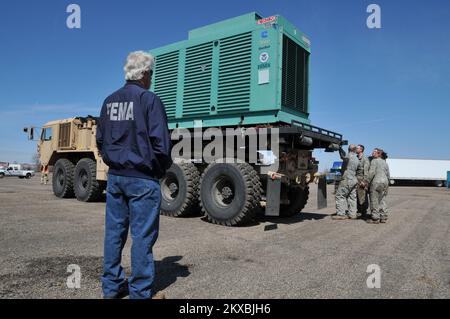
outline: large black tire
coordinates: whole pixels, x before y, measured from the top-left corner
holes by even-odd
[[[97,181],[96,176],[96,162],[89,158],[84,158],[79,160],[75,168],[74,177],[74,190],[76,198],[80,201],[87,202],[98,201],[102,195],[103,191],[101,184]]]
[[[55,164],[53,172],[52,183],[53,191],[55,195],[60,198],[70,198],[74,197],[73,181],[74,177],[74,164],[67,159],[59,159]]]
[[[260,207],[262,189],[260,179],[256,171],[247,163],[228,164],[224,163],[212,163],[207,167],[202,176],[200,187],[200,204],[203,211],[207,216],[208,220],[213,223],[228,226],[235,226],[247,223],[253,219]]]
[[[289,200],[289,204],[285,204],[281,205],[280,210],[280,217],[290,217],[295,215],[301,212],[306,205],[309,195],[309,186],[307,186],[303,189],[300,187],[290,187],[283,191],[287,191],[287,197]]]
[[[4,173],[0,173],[0,179],[5,177],[5,174]]]
[[[25,177],[26,179],[30,179],[31,178],[31,174],[29,173],[27,173]]]
[[[198,170],[193,163],[174,163],[167,171],[165,175],[161,180],[161,192],[162,196],[161,205],[161,214],[163,215],[175,217],[187,216],[198,210],[198,191],[200,175]]]

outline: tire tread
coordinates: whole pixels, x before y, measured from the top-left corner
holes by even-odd
[[[258,174],[250,164],[246,163],[235,163],[227,165],[234,165],[239,171],[244,180],[246,187],[245,203],[242,209],[237,215],[230,219],[226,220],[219,220],[208,214],[200,199],[200,204],[202,211],[206,214],[208,221],[215,224],[227,226],[237,226],[246,224],[253,219],[260,208],[260,203],[262,192],[262,185]],[[208,172],[213,166],[219,163],[212,163],[204,170],[200,183],[200,189],[202,186],[202,182]]]
[[[96,175],[96,169],[97,165],[95,161],[90,158],[83,158],[78,161],[77,165],[78,167],[79,163],[86,162],[88,166],[89,170],[90,175],[91,173],[92,179],[91,186],[85,199],[81,199],[79,195],[77,195],[76,189],[78,188],[74,187],[74,193],[78,200],[86,202],[91,202],[98,201],[101,197],[103,193],[103,189],[98,181],[97,182]],[[76,180],[75,183],[76,185]]]
[[[200,180],[200,176],[199,172],[197,168],[193,163],[187,162],[172,164],[174,165],[178,165],[182,172],[185,179],[186,185],[186,196],[180,208],[176,211],[169,211],[161,209],[161,215],[173,217],[183,217],[192,215],[198,208],[198,195]]]
[[[61,158],[55,163],[55,167],[58,166],[58,163],[63,166],[66,173],[66,186],[61,195],[59,196],[55,194],[57,196],[61,198],[73,198],[75,194],[74,191],[74,171],[75,165],[69,160],[65,158]],[[54,177],[52,178],[55,178],[55,174]]]

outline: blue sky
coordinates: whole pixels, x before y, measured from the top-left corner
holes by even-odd
[[[450,0],[415,1],[397,0],[300,1],[234,1],[152,1],[48,0],[44,1],[3,1],[0,5],[0,161],[30,162],[37,144],[27,140],[21,128],[30,125],[38,126],[50,120],[88,114],[97,115],[103,99],[123,84],[123,62],[128,52],[140,49],[146,50],[185,39],[189,30],[228,18],[255,11],[264,16],[281,14],[309,36],[312,42],[310,97],[311,120],[314,125],[340,132],[351,142],[365,144],[367,148],[382,147],[393,157],[450,159]],[[66,6],[76,2],[81,8],[82,28],[77,31],[66,28]],[[381,6],[382,29],[368,29],[366,8],[371,2]],[[322,163],[322,169],[338,158],[337,153],[325,154],[319,151],[316,156]]]

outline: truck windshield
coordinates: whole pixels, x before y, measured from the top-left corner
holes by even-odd
[[[47,127],[49,128],[45,128],[42,130],[41,139],[43,141],[50,141],[52,138],[52,131],[51,127]]]

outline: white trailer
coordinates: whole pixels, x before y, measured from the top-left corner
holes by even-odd
[[[390,184],[392,185],[399,181],[424,182],[432,183],[437,186],[443,186],[446,184],[447,172],[450,171],[450,160],[413,159],[394,159],[388,158],[387,161],[390,171]]]

